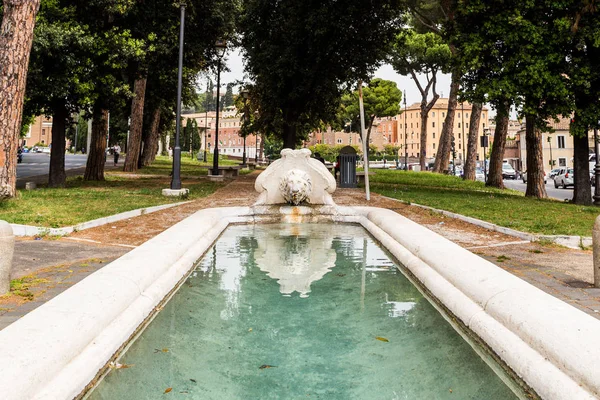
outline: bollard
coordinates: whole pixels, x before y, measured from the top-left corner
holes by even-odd
[[[594,283],[594,287],[600,288],[600,216],[598,216],[595,221],[592,233],[593,245],[593,263]]]
[[[10,291],[10,276],[12,264],[15,240],[10,224],[5,221],[0,220],[0,296]]]

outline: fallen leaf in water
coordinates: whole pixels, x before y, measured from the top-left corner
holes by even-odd
[[[268,365],[264,364],[266,365],[262,365],[258,368],[261,369],[265,369],[277,367],[272,365]]]
[[[343,277],[347,274],[339,273],[335,275],[339,276],[337,277]]]
[[[194,379],[190,378],[190,381],[196,383],[198,382]]]
[[[110,362],[109,364],[109,368],[114,369],[125,369],[134,366],[134,364],[123,364],[116,362]]]
[[[167,348],[162,348],[164,349],[154,349],[154,353],[157,353],[161,352],[165,353],[169,351]]]
[[[248,332],[252,332],[253,330],[254,329],[250,328],[249,327]]]
[[[168,387],[170,388],[165,389],[164,394],[168,393],[172,391],[172,387]]]
[[[449,389],[449,392],[452,393],[453,392],[452,389]]]
[[[376,339],[383,342],[388,342],[390,341],[386,338],[377,336]]]

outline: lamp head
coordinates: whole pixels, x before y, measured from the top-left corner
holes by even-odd
[[[215,46],[217,53],[217,54],[220,58],[224,55],[227,48],[227,45],[225,40],[218,40],[215,42]]]
[[[248,100],[249,98],[249,90],[247,88],[243,88],[240,92],[240,94],[244,100]]]

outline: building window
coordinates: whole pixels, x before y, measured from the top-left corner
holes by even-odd
[[[558,158],[558,163],[560,167],[566,167],[566,158]]]
[[[461,138],[461,134],[459,131],[458,136],[459,140]]]
[[[435,127],[435,122],[432,122],[432,127]]]
[[[435,112],[432,112],[432,117],[435,117]]]
[[[413,128],[413,123],[411,123],[411,128]]]
[[[341,144],[342,143],[342,139],[340,138],[338,138],[337,141],[338,144]]]
[[[462,117],[461,116],[461,113],[458,113],[458,118]]]
[[[461,124],[460,121],[458,124],[458,128],[461,128]]]
[[[433,143],[433,149],[435,149],[435,143]]]
[[[45,135],[46,134],[46,130],[44,129],[42,129],[42,135]]]
[[[469,118],[469,114],[467,113],[465,113],[465,118]]]
[[[459,143],[458,145],[459,151],[461,148],[461,143]]]
[[[486,115],[484,114],[482,114],[482,118],[485,119],[486,117]]]
[[[469,128],[469,127],[468,123],[465,123],[465,127],[468,128]]]
[[[442,112],[442,117],[445,117],[445,112]]]
[[[558,148],[565,148],[565,137],[563,136],[557,136],[558,144]]]
[[[433,133],[432,136],[433,134],[433,139],[435,139],[435,132],[433,132]]]

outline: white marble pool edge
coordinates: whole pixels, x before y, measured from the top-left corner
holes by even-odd
[[[265,207],[219,208],[201,210],[93,274],[0,332],[0,391],[5,399],[75,399],[116,354],[180,281],[229,224],[282,221],[289,223],[327,221],[360,223],[439,301],[466,326],[480,338],[520,377],[544,399],[593,399],[600,395],[600,321],[553,297],[429,230],[390,210],[368,207]]]

